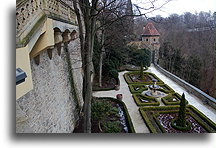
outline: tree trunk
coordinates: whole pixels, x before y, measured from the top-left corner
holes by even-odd
[[[102,72],[103,58],[105,50],[104,45],[104,39],[105,31],[106,30],[102,29],[101,40],[101,47],[102,45],[100,54],[99,67],[99,87],[102,87]]]
[[[90,1],[85,1],[84,9],[83,13],[85,25],[85,42],[83,58],[84,64],[83,62],[84,74],[84,82],[83,86],[84,94],[83,92],[84,104],[84,133],[91,133],[91,110],[92,90],[92,84],[91,77],[93,73],[93,66],[92,59],[94,42],[95,30],[96,19],[94,15],[95,15],[96,11],[97,1],[93,0],[92,1],[92,7],[89,2]]]

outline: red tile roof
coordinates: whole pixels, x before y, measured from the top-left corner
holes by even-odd
[[[159,36],[160,34],[159,33],[151,22],[147,23],[147,24],[144,28],[144,33],[141,35],[146,36]]]

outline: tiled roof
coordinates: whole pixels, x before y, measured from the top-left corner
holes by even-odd
[[[159,33],[151,22],[147,23],[147,24],[144,28],[144,33],[141,35],[146,36],[159,36],[160,34]]]

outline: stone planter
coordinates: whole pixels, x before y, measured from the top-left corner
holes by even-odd
[[[116,97],[118,100],[122,100],[123,99],[123,95],[121,94],[117,94]]]

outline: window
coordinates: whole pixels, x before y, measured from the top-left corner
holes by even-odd
[[[153,40],[156,41],[155,37]]]
[[[148,39],[145,40],[148,41]]]

